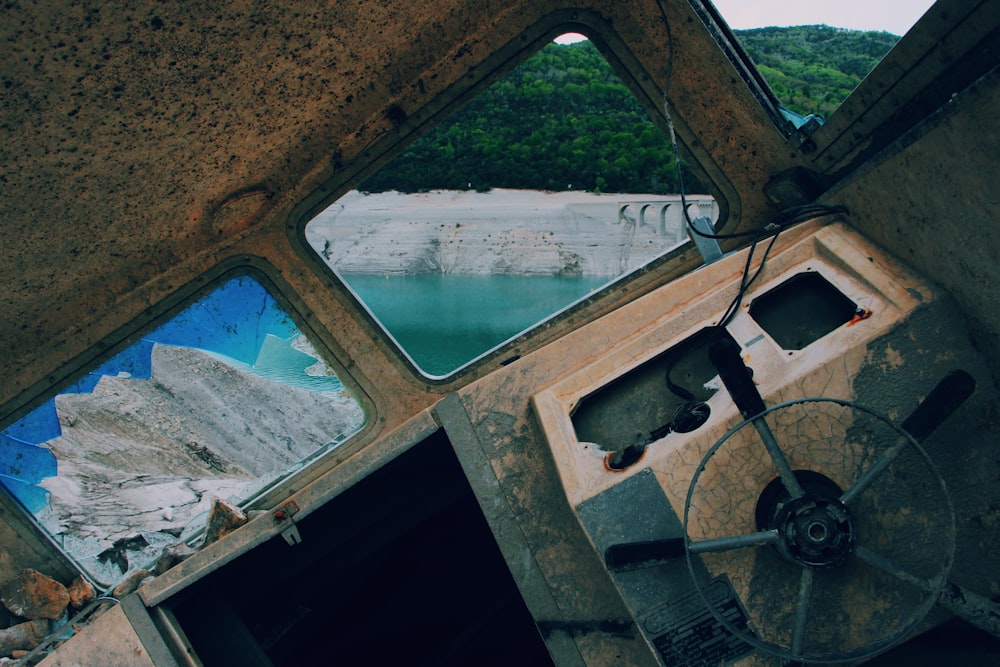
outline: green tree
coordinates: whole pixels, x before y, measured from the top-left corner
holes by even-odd
[[[898,41],[899,37],[886,32],[849,30],[820,25],[777,28],[773,27],[734,31],[737,38],[757,65],[780,101],[795,112],[805,115],[814,114],[828,117]]]
[[[593,45],[586,41],[568,45],[550,44],[509,73],[359,186],[364,191],[396,190],[410,192],[434,189],[486,189],[495,187],[533,189],[591,188],[602,191],[646,193],[676,193],[678,182],[673,152],[663,132],[654,124]],[[736,31],[737,37],[755,61],[781,103],[798,113],[828,116],[899,39],[887,33],[850,31],[826,26],[803,26]],[[700,188],[693,174],[684,166],[684,183],[689,192]]]

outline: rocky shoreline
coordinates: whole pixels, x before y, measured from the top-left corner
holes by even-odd
[[[306,241],[340,274],[383,274],[388,275],[442,273],[453,274],[618,276],[655,259],[687,238],[682,220],[679,196],[607,194],[496,189],[488,192],[460,191],[437,191],[415,194],[350,192],[314,218],[306,227]],[[706,195],[690,195],[687,203],[700,202],[703,214],[715,217],[714,202]]]

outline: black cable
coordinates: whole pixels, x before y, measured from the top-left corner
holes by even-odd
[[[686,197],[680,151],[669,107],[668,96],[674,65],[674,47],[672,33],[666,9],[662,4],[662,0],[658,0],[657,5],[662,16],[667,38],[668,58],[663,90],[663,114],[669,130],[669,138],[673,154],[684,219],[689,230],[699,237],[716,240],[727,240],[754,237],[754,243],[758,242],[760,230],[749,230],[724,234],[705,233],[695,228],[690,218]],[[828,206],[820,204],[808,204],[787,209],[780,212],[765,225],[764,230],[773,225],[784,228],[813,218],[836,213],[848,213],[847,208],[840,206]]]
[[[770,252],[782,231],[792,226],[825,215],[838,214],[849,214],[848,209],[843,206],[830,206],[819,204],[811,204],[791,208],[781,212],[762,228],[756,231],[756,235],[750,244],[738,293],[725,312],[717,326],[724,326],[730,322],[737,312],[748,289],[761,273]],[[757,245],[770,234],[771,239],[766,248],[757,268],[751,277],[750,270]]]
[[[736,314],[749,287],[761,273],[767,258],[779,235],[784,229],[818,217],[835,214],[849,214],[845,206],[831,206],[815,203],[792,207],[779,212],[761,228],[723,234],[707,233],[697,229],[690,218],[686,197],[680,152],[670,111],[668,93],[673,70],[673,42],[670,24],[665,7],[658,1],[658,6],[662,15],[667,36],[668,60],[663,92],[663,113],[669,132],[669,138],[673,155],[684,221],[691,233],[702,238],[717,240],[726,240],[752,238],[738,293],[725,312],[717,326],[725,326]],[[750,269],[757,245],[769,235],[773,235],[754,274],[750,276]]]
[[[747,290],[760,274],[768,256],[783,228],[779,227],[773,234],[765,250],[758,267],[751,277],[749,273],[757,245],[769,232],[765,229],[755,238],[750,245],[737,294],[716,326],[722,327],[726,326],[738,311]]]

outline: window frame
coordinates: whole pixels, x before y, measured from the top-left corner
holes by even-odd
[[[300,461],[295,469],[263,485],[251,495],[236,503],[244,511],[270,511],[357,452],[378,435],[380,420],[376,404],[360,384],[348,371],[341,359],[347,357],[334,342],[308,325],[290,287],[280,278],[277,270],[261,258],[242,256],[222,262],[177,290],[162,302],[97,344],[66,367],[71,368],[58,382],[52,383],[2,424],[6,428],[22,419],[140,340],[231,280],[242,277],[253,279],[269,295],[336,375],[343,388],[357,404],[363,415],[362,425],[337,445],[321,452],[322,446]],[[82,576],[94,583],[102,584],[71,555],[41,523],[32,511],[24,505],[4,485],[0,485],[0,508],[16,508],[20,529],[46,551],[54,552],[53,569],[66,570]],[[204,534],[205,526],[198,526],[183,537],[186,543],[196,543]]]
[[[672,128],[678,138],[678,148],[692,170],[715,200],[719,213],[715,229],[720,232],[735,225],[740,208],[739,197],[727,176],[711,159],[682,119],[670,110],[671,118],[666,117],[664,91],[644,68],[609,22],[598,14],[583,10],[561,10],[551,13],[508,42],[427,104],[413,111],[393,132],[367,146],[354,160],[344,164],[334,178],[295,207],[290,215],[289,236],[297,254],[328,283],[332,277],[340,292],[392,352],[393,360],[409,375],[431,387],[457,388],[505,365],[604,314],[610,310],[704,264],[695,244],[687,242],[642,266],[619,277],[585,297],[569,305],[443,376],[428,375],[415,363],[345,280],[329,267],[307,242],[304,229],[312,219],[385,165],[421,137],[562,34],[579,32],[593,43],[659,130],[669,137]]]

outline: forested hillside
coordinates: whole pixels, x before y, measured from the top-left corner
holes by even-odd
[[[580,189],[625,192],[676,192],[676,176],[663,133],[655,126],[605,60],[589,41],[566,45],[550,44],[464,107],[454,118],[440,125],[364,184],[363,190],[486,189],[493,187],[557,190]]]
[[[668,142],[593,45],[588,41],[568,45],[550,44],[429,133],[359,187],[364,191],[417,191],[434,189],[485,190],[496,187],[547,190],[581,190],[667,194],[678,192],[678,180]],[[849,31],[822,25],[735,31],[737,35],[772,86],[780,101],[797,113],[829,115],[898,39],[888,33]],[[698,188],[692,175],[685,173],[684,181],[688,191]]]
[[[781,28],[773,27],[736,31],[737,37],[757,65],[782,104],[802,115],[814,113],[824,117],[828,117],[900,38],[887,32],[855,31],[818,25]]]

